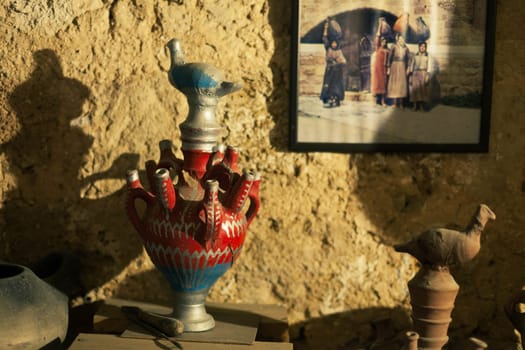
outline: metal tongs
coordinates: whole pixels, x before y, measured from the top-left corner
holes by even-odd
[[[182,347],[177,341],[171,338],[184,333],[184,326],[181,321],[172,317],[161,315],[143,310],[138,307],[132,306],[122,306],[121,310],[129,320],[142,327],[153,335],[165,339],[169,341],[180,349],[182,349]]]

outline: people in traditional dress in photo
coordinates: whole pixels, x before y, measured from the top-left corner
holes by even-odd
[[[320,97],[325,107],[338,107],[344,98],[345,91],[344,78],[344,69],[346,62],[346,60],[341,49],[341,37],[329,35],[329,20],[327,20],[324,25],[323,35],[322,39],[325,47],[326,53],[325,57],[326,65]]]
[[[370,78],[371,72],[371,61],[372,49],[371,44],[369,39],[366,35],[362,35],[362,36],[359,42],[359,55],[360,77],[360,90],[363,91],[370,92],[371,86]]]
[[[406,45],[404,37],[399,32],[396,36],[396,43],[392,47],[389,54],[389,66],[387,70],[388,77],[387,90],[387,97],[394,100],[394,106],[403,108],[404,106],[405,100],[408,94],[408,83],[407,79],[408,71],[408,64],[410,52]]]
[[[385,98],[387,90],[387,72],[389,53],[387,45],[387,39],[383,36],[377,35],[375,39],[375,51],[372,56],[371,63],[371,91],[375,98],[376,104],[379,105],[385,106],[386,104]]]
[[[418,44],[418,51],[411,60],[409,67],[409,91],[410,101],[413,105],[414,110],[426,110],[428,106],[426,104],[430,102],[431,98],[430,82],[433,74],[433,62],[427,51],[427,43],[423,41]]]

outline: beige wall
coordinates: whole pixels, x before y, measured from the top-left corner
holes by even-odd
[[[168,137],[180,146],[178,126],[187,115],[186,101],[167,83],[168,56],[164,44],[173,37],[181,38],[188,61],[208,61],[223,69],[227,77],[244,81],[244,90],[223,99],[218,111],[219,121],[225,124],[224,142],[242,147],[241,166],[257,168],[262,174],[261,210],[250,230],[242,257],[212,289],[210,299],[229,302],[276,303],[287,305],[294,335],[316,350],[370,335],[369,321],[382,316],[393,317],[401,328],[405,323],[409,302],[405,283],[416,272],[412,258],[395,253],[390,246],[437,222],[466,224],[477,204],[485,201],[499,217],[486,228],[479,257],[454,273],[461,289],[454,315],[453,330],[490,339],[493,349],[503,349],[501,341],[513,341],[514,334],[501,309],[512,293],[525,284],[523,236],[525,199],[523,96],[525,49],[520,22],[525,14],[519,1],[499,0],[492,113],[490,153],[484,154],[355,154],[291,153],[287,151],[290,9],[289,1],[254,1],[185,0],[183,5],[167,1],[38,0],[29,2],[9,1],[0,8],[2,41],[0,61],[0,258],[26,264],[53,250],[66,250],[82,256],[84,269],[82,277],[92,296],[103,297],[116,296],[154,301],[169,301],[170,295],[167,284],[153,268],[123,210],[125,171],[135,166],[143,170],[145,160],[158,158],[157,142]]]

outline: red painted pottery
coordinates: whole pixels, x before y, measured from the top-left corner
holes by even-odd
[[[127,177],[129,191],[127,201],[127,215],[140,235],[151,260],[168,280],[175,294],[173,317],[180,319],[184,324],[184,330],[190,332],[204,331],[214,327],[213,318],[205,312],[204,304],[209,288],[229,269],[239,256],[243,245],[248,227],[257,213],[259,206],[258,194],[260,179],[259,175],[250,169],[239,173],[237,161],[239,155],[236,147],[224,147],[217,144],[220,128],[215,121],[215,108],[220,97],[239,89],[239,85],[224,81],[221,72],[214,67],[203,63],[185,64],[179,42],[173,39],[168,45],[172,56],[172,66],[169,72],[169,80],[175,87],[186,95],[190,108],[186,121],[180,125],[182,140],[183,159],[176,158],[172,151],[171,141],[160,142],[160,158],[158,162],[150,161],[146,162],[146,173],[150,187],[146,190],[140,182],[137,170],[129,171]],[[144,201],[146,209],[141,214],[137,208],[137,201]]]

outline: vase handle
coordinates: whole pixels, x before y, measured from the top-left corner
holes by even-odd
[[[136,205],[136,200],[139,199],[146,203],[146,211],[150,209],[154,204],[156,200],[154,195],[148,192],[142,188],[131,188],[128,192],[126,203],[126,212],[131,222],[135,228],[141,235],[146,233],[146,225],[139,215]]]
[[[255,179],[253,182],[249,192],[248,197],[250,199],[250,203],[247,211],[246,212],[247,226],[249,226],[255,217],[259,210],[260,206],[259,196],[260,178],[260,174],[256,172],[255,174]]]

